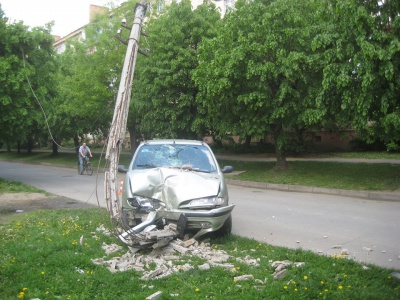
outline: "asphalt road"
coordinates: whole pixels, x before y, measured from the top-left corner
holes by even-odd
[[[294,248],[300,248],[327,255],[348,253],[348,257],[362,263],[371,263],[380,266],[400,270],[400,202],[394,201],[379,201],[333,195],[270,190],[229,185],[230,202],[236,205],[233,214],[233,233],[273,245]],[[81,201],[83,206],[87,203],[105,207],[104,194],[104,173],[90,175],[78,175],[76,168],[63,168],[51,166],[22,164],[13,162],[0,161],[0,178],[20,181],[58,195]]]

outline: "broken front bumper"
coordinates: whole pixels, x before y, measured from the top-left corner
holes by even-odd
[[[215,231],[222,227],[230,215],[235,205],[226,206],[209,210],[179,210],[181,209],[168,210],[162,209],[157,211],[153,211],[148,214],[145,221],[121,234],[120,237],[126,239],[129,235],[133,235],[143,231],[146,227],[155,223],[159,220],[164,219],[170,222],[177,222],[183,217],[185,220],[183,230],[197,230],[195,237],[197,237],[209,232]]]

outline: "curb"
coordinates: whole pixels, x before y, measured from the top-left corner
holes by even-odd
[[[226,183],[228,184],[246,187],[284,191],[295,192],[313,193],[322,194],[336,195],[359,198],[369,200],[392,201],[400,201],[400,193],[392,192],[363,191],[349,190],[337,189],[323,188],[308,186],[277,184],[257,182],[246,181],[230,179],[225,179]]]

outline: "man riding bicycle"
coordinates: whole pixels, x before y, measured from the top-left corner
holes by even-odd
[[[86,142],[83,142],[81,146],[79,148],[78,158],[79,160],[79,174],[82,175],[83,173],[83,164],[84,160],[87,160],[88,153],[91,158],[92,156],[92,154],[89,148],[86,144]]]

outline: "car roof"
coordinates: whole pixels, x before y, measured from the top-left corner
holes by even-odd
[[[204,142],[202,141],[194,140],[176,139],[159,139],[157,140],[148,140],[141,142],[141,144],[154,145],[175,144],[190,145],[204,145]]]

